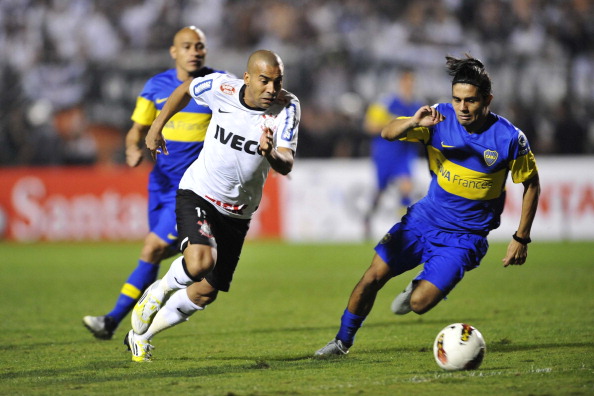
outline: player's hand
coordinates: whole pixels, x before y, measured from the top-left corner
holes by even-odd
[[[261,136],[260,137],[260,150],[263,156],[266,156],[272,152],[273,148],[273,133],[271,129],[267,127],[263,127],[263,132]]]
[[[507,249],[506,256],[502,260],[504,268],[510,265],[522,265],[525,263],[527,256],[527,246],[519,242],[512,240],[509,244]]]
[[[420,107],[412,118],[412,121],[419,127],[430,127],[435,125],[445,120],[445,117],[440,113],[433,107],[427,105]]]
[[[131,167],[135,167],[139,165],[142,161],[143,157],[143,153],[141,149],[137,146],[136,145],[132,145],[126,148],[126,161],[127,165]]]
[[[151,154],[152,157],[155,161],[157,154],[162,154],[169,155],[166,145],[165,139],[164,139],[161,131],[155,131],[152,127],[148,133],[145,139],[145,143]]]

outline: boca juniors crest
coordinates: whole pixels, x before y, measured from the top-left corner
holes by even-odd
[[[484,153],[484,159],[486,163],[488,166],[492,166],[496,161],[498,157],[498,153],[496,151],[490,150],[485,150]]]

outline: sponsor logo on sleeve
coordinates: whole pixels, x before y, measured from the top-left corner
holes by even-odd
[[[525,135],[522,131],[518,131],[518,135],[519,153],[517,154],[521,155],[519,156],[527,154],[530,150],[528,143],[528,141]]]
[[[212,87],[212,79],[201,82],[193,87],[193,95],[196,97],[211,89]]]
[[[235,87],[229,84],[225,83],[222,83],[220,87],[221,92],[228,95],[232,95],[234,94],[236,90]]]

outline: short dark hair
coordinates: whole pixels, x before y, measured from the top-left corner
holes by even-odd
[[[453,76],[452,85],[459,83],[470,84],[478,87],[480,94],[486,97],[492,93],[491,80],[482,62],[465,53],[466,59],[460,59],[449,56],[446,56],[446,65],[448,69],[449,75]]]

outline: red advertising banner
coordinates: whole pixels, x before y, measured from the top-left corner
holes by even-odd
[[[147,234],[147,196],[146,189],[149,167],[132,168],[123,167],[62,167],[40,168],[0,168],[0,238],[20,242],[51,241],[114,240],[141,240]],[[278,194],[279,176],[271,174],[265,188],[261,206],[254,219],[249,234],[250,238],[264,237],[269,238],[280,237],[280,222],[278,206]]]
[[[146,189],[148,170],[144,167],[133,169],[125,167],[53,167],[49,168],[4,168],[0,170],[0,214],[1,218],[0,235],[9,240],[33,242],[38,240],[53,241],[80,240],[133,240],[143,238],[147,232],[147,221],[146,217],[147,205]]]

